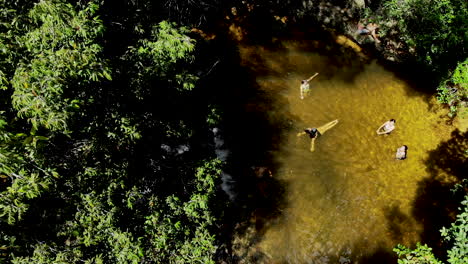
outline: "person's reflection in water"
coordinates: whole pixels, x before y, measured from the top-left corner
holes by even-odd
[[[335,120],[317,128],[308,128],[303,131],[305,132],[301,132],[296,135],[299,136],[297,137],[308,134],[311,139],[310,151],[312,152],[316,149],[314,147],[315,139],[316,139],[334,126],[338,123],[338,120]]]

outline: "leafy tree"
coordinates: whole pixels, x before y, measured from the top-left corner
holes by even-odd
[[[443,228],[440,230],[441,234],[445,241],[450,242],[452,246],[447,252],[448,256],[448,263],[453,264],[461,264],[468,263],[468,196],[465,196],[465,198],[462,202],[463,208],[461,208],[461,212],[457,215],[457,218],[450,228]],[[416,249],[412,250],[402,245],[398,245],[394,250],[399,257],[398,264],[440,264],[444,263],[440,261],[432,254],[432,249],[425,245],[418,243]]]
[[[464,58],[467,53],[466,49],[468,41],[468,37],[467,33],[468,23],[466,19],[468,12],[468,5],[466,1],[460,0],[442,0],[438,1],[430,0],[389,0],[381,3],[381,9],[375,13],[381,14],[381,21],[378,22],[388,37],[392,31],[399,32],[392,35],[407,45],[409,51],[414,50],[414,54],[417,60],[428,66],[432,70],[444,72],[447,65],[457,61],[460,57]]]
[[[462,210],[457,216],[457,218],[453,224],[448,228],[442,228],[441,233],[445,240],[453,245],[451,249],[448,252],[448,262],[452,264],[459,264],[468,263],[468,196],[465,196],[465,198],[462,202],[463,208],[459,208]]]
[[[122,58],[126,65],[130,65],[129,72],[130,86],[138,99],[142,100],[144,97],[144,92],[151,93],[153,89],[160,89],[163,87],[156,87],[151,83],[147,83],[153,80],[164,81],[166,87],[170,87],[180,91],[187,90],[193,90],[197,77],[180,65],[186,65],[193,61],[194,40],[185,35],[189,32],[185,27],[176,28],[174,24],[166,21],[162,21],[157,25],[151,28],[151,33],[149,37],[140,39],[136,45],[129,48]]]
[[[40,1],[28,12],[28,21],[32,21],[24,31],[22,35],[8,36],[14,39],[13,43],[23,51],[15,65],[16,69],[10,80],[3,75],[4,84],[8,80],[13,89],[12,103],[19,116],[28,118],[35,128],[42,126],[51,130],[61,130],[67,128],[67,120],[72,113],[71,109],[79,107],[80,101],[79,94],[73,94],[73,90],[79,87],[88,87],[91,83],[105,79],[111,80],[110,71],[103,59],[99,55],[103,48],[97,42],[103,31],[102,22],[97,15],[98,5],[92,1],[84,9],[77,11],[73,6],[62,1]],[[7,48],[6,52],[16,52]]]
[[[32,257],[21,257],[13,258],[12,262],[16,264],[27,263],[76,263],[80,262],[89,263],[139,263],[142,253],[138,241],[134,241],[130,233],[121,231],[113,225],[115,209],[110,211],[105,210],[105,206],[101,203],[95,194],[81,195],[83,203],[76,213],[75,219],[66,223],[64,230],[57,235],[66,237],[65,246],[62,250],[58,245],[52,244],[47,245],[41,243],[34,246],[34,252]],[[88,258],[86,255],[87,248],[99,245],[104,248],[103,252],[94,255]]]
[[[160,201],[154,197],[150,198],[151,215],[146,217],[145,226],[145,231],[150,239],[151,247],[147,255],[150,259],[158,263],[214,263],[213,258],[216,249],[215,244],[215,237],[211,234],[210,229],[214,224],[215,219],[209,209],[210,202],[214,199],[215,193],[215,181],[219,178],[221,161],[217,160],[206,162],[206,163],[197,169],[196,177],[191,185],[193,189],[190,196],[184,201],[173,195],[168,196],[164,201]]]
[[[31,131],[29,136],[23,133],[14,134],[8,130],[8,125],[2,113],[0,113],[0,173],[3,178],[9,178],[12,184],[0,193],[0,219],[4,220],[10,225],[22,219],[29,206],[26,201],[40,196],[42,192],[48,188],[52,179],[59,176],[54,170],[49,168],[45,169],[41,168],[43,162],[35,153],[36,149],[42,141],[47,140],[46,137],[36,135],[35,131]]]
[[[436,259],[432,252],[432,249],[426,245],[422,245],[419,243],[417,243],[416,249],[412,250],[402,245],[398,245],[394,250],[399,257],[398,262],[400,264],[442,264],[442,262]]]
[[[450,78],[442,82],[437,89],[438,90],[438,94],[437,98],[440,103],[448,104],[450,108],[450,116],[454,116],[459,112],[463,118],[468,114],[468,59],[465,59],[465,61],[458,64],[456,68]]]
[[[0,3],[0,75],[0,89],[6,89],[9,85],[9,81],[14,73],[15,67],[11,67],[12,65],[16,65],[21,56],[21,48],[16,37],[21,35],[29,24],[28,22],[27,13],[34,3],[34,1],[22,0],[11,1],[7,0],[1,0]]]
[[[126,14],[132,24],[125,28],[119,27],[120,33],[129,37],[114,49],[109,33],[117,23],[113,23],[114,16],[102,8],[101,1],[80,1],[44,0],[33,3],[18,1],[0,3],[5,8],[0,26],[1,52],[0,72],[2,92],[0,107],[5,110],[0,117],[0,178],[0,201],[0,250],[5,250],[7,254],[0,253],[0,262],[17,263],[213,263],[216,246],[216,217],[213,211],[221,162],[202,152],[185,155],[193,141],[192,136],[205,133],[207,117],[203,114],[207,104],[194,94],[198,78],[193,72],[195,41],[188,36],[188,29],[160,19],[134,20],[131,12]],[[167,150],[161,149],[161,142],[169,145]]]

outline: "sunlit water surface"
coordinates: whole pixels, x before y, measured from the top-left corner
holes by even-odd
[[[282,140],[280,150],[274,153],[275,162],[279,164],[274,177],[286,183],[285,206],[280,217],[263,232],[257,243],[242,247],[243,242],[256,234],[254,228],[236,238],[234,242],[238,254],[245,257],[245,262],[278,263],[360,263],[361,259],[382,249],[389,251],[398,243],[412,244],[418,241],[423,226],[412,217],[413,202],[419,182],[428,176],[426,161],[428,151],[435,149],[440,142],[448,139],[453,128],[445,124],[443,110],[429,106],[428,97],[413,90],[402,80],[373,61],[362,61],[349,50],[349,55],[324,56],[311,50],[305,52],[303,47],[313,43],[289,41],[284,41],[282,49],[272,50],[257,46],[241,46],[240,51],[244,66],[254,73],[262,95],[278,99],[272,102],[286,102],[280,106],[261,108],[256,111],[276,110],[268,115],[272,122],[282,114],[295,116],[293,122],[298,131],[290,131],[289,136]],[[317,127],[336,119],[340,122],[316,141],[314,153],[309,151],[309,138],[297,137],[296,133],[307,127]],[[299,96],[300,82],[316,72],[321,74],[311,82],[311,92],[303,101]],[[392,118],[396,119],[396,129],[389,136],[378,136],[375,131],[383,123]],[[394,159],[396,149],[404,144],[408,146],[408,158],[402,161]],[[248,255],[258,255],[263,257],[246,259]],[[391,219],[396,217],[398,223],[391,223]]]

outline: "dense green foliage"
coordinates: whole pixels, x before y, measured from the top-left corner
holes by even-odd
[[[448,262],[452,264],[457,264],[468,263],[468,197],[467,195],[462,203],[463,207],[457,216],[457,218],[450,228],[443,228],[441,231],[442,237],[447,241],[453,245],[449,251],[448,249]]]
[[[397,32],[397,36],[407,44],[409,48],[414,50],[417,58],[435,69],[442,66],[441,63],[451,59],[458,59],[467,53],[466,49],[468,42],[467,36],[468,22],[465,17],[468,12],[468,5],[466,1],[460,0],[443,0],[439,1],[427,0],[390,0],[382,4],[386,20],[391,26],[386,29],[389,34],[391,29]]]
[[[422,245],[418,242],[416,249],[412,250],[402,245],[398,245],[394,250],[400,258],[398,261],[399,264],[443,264],[433,255],[431,247],[430,249],[427,245]]]
[[[217,199],[220,170],[223,164],[209,151],[190,154],[192,148],[208,143],[191,140],[193,136],[207,133],[213,122],[207,123],[205,113],[215,111],[207,107],[209,103],[198,99],[194,92],[198,78],[193,72],[195,40],[189,37],[187,29],[161,19],[133,21],[134,25],[122,29],[119,22],[105,21],[101,17],[112,18],[113,12],[103,7],[101,1],[86,1],[43,0],[36,3],[27,1],[1,1],[0,48],[1,107],[0,111],[0,263],[213,263],[217,240],[213,234],[217,219],[212,209],[223,204],[223,199]],[[127,38],[114,45],[112,31],[117,31]],[[142,11],[128,2],[128,16]],[[116,26],[110,32],[105,23]]]
[[[460,0],[444,0],[440,1],[430,0],[385,0],[373,10],[366,10],[366,14],[367,18],[378,23],[380,27],[380,34],[389,41],[396,41],[404,44],[406,49],[418,61],[423,65],[425,65],[433,71],[438,71],[445,70],[455,62],[466,56],[467,52],[468,36],[467,32],[468,24],[466,17],[468,13],[468,5],[466,1]]]
[[[11,80],[11,85],[13,89],[12,103],[19,116],[26,116],[36,130],[40,125],[52,130],[66,129],[68,116],[71,114],[69,108],[79,108],[79,99],[67,96],[66,91],[81,89],[75,86],[87,87],[103,78],[111,79],[109,71],[100,55],[102,48],[96,42],[98,37],[102,35],[103,28],[102,23],[95,14],[98,8],[97,4],[91,3],[84,9],[77,12],[72,5],[59,2],[40,1],[28,14],[28,22],[31,22],[27,30],[21,35],[14,36],[16,45],[21,51],[22,56],[15,62],[16,69]],[[5,52],[16,52],[9,50]]]
[[[463,62],[459,63],[450,78],[442,82],[438,88],[438,97],[439,102],[449,105],[450,109],[450,115],[453,116],[458,113],[464,118],[468,113],[468,58]]]
[[[443,227],[440,231],[443,238],[450,244],[450,248],[447,253],[448,257],[447,262],[451,264],[461,264],[468,263],[468,197],[467,195],[462,203],[461,211],[457,216],[457,218],[453,224],[448,228]],[[399,264],[441,264],[442,262],[436,259],[431,249],[426,245],[422,245],[418,242],[416,249],[412,250],[402,245],[398,245],[394,250],[400,258],[398,261]]]
[[[8,224],[13,224],[17,221],[22,219],[29,206],[26,201],[40,196],[43,191],[47,189],[50,184],[52,179],[58,176],[56,172],[50,168],[42,169],[42,160],[35,152],[37,147],[43,143],[40,143],[48,138],[36,135],[34,131],[31,131],[29,136],[23,133],[13,133],[8,130],[8,125],[2,114],[0,117],[0,147],[0,170],[1,176],[5,181],[9,176],[12,182],[5,191],[0,194],[0,216],[3,217]]]
[[[221,6],[229,13],[231,8],[223,1],[165,1],[37,0],[0,0],[0,263],[214,263],[219,252],[222,229],[220,221],[226,208],[227,197],[219,188],[221,171],[227,165],[216,158],[211,130],[223,119],[223,110],[218,97],[225,96],[221,83],[232,76],[212,76],[221,59],[212,54],[211,46],[202,39],[197,40],[191,30],[212,18],[225,16],[217,8]],[[399,32],[399,36],[420,61],[437,69],[466,57],[466,2],[459,0],[432,1],[422,0],[391,1],[385,1],[379,10],[390,23],[384,30],[390,35],[392,30]],[[467,61],[461,63],[440,87],[439,100],[457,109],[466,108]],[[463,263],[466,246],[467,213],[466,208],[451,228],[442,230],[444,237],[454,245],[449,252],[450,263]],[[267,9],[254,8],[264,17],[276,8],[292,15],[303,3],[299,1],[257,1]],[[401,246],[397,253],[417,259],[428,258],[439,264],[426,246],[419,246],[415,252]],[[268,25],[274,19],[270,16],[255,33],[269,34]],[[230,50],[220,41],[218,48],[227,54]],[[423,20],[425,27],[417,26]],[[295,7],[285,11],[288,5]]]

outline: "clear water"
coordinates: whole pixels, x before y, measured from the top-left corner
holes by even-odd
[[[285,130],[286,136],[279,144],[279,149],[273,152],[273,158],[279,166],[272,177],[286,183],[285,204],[280,217],[266,227],[260,235],[254,227],[260,216],[252,215],[252,228],[239,234],[234,241],[234,251],[242,263],[361,263],[370,255],[383,250],[388,253],[398,243],[410,245],[420,240],[423,225],[412,216],[413,205],[419,182],[430,176],[427,167],[428,152],[436,148],[440,142],[448,140],[454,128],[445,124],[444,110],[438,108],[427,95],[419,94],[406,83],[374,61],[364,60],[352,51],[344,49],[342,54],[330,56],[314,50],[315,41],[282,41],[282,48],[272,50],[259,46],[239,45],[242,62],[254,75],[262,96],[271,98],[271,102],[281,102],[281,105],[259,105],[255,111],[267,112],[272,124],[279,115],[292,115],[293,129]],[[338,124],[316,140],[314,153],[309,151],[309,138],[295,136],[305,128],[320,126],[336,119],[340,120]],[[299,90],[301,80],[309,77],[319,71],[319,76],[311,81],[311,91],[305,99],[301,101]],[[391,118],[396,119],[396,128],[390,135],[378,136],[375,132],[379,126]],[[401,161],[395,159],[395,151],[402,145],[408,145],[408,159]],[[255,108],[255,101],[245,107]],[[252,237],[257,237],[255,244],[251,243]]]

